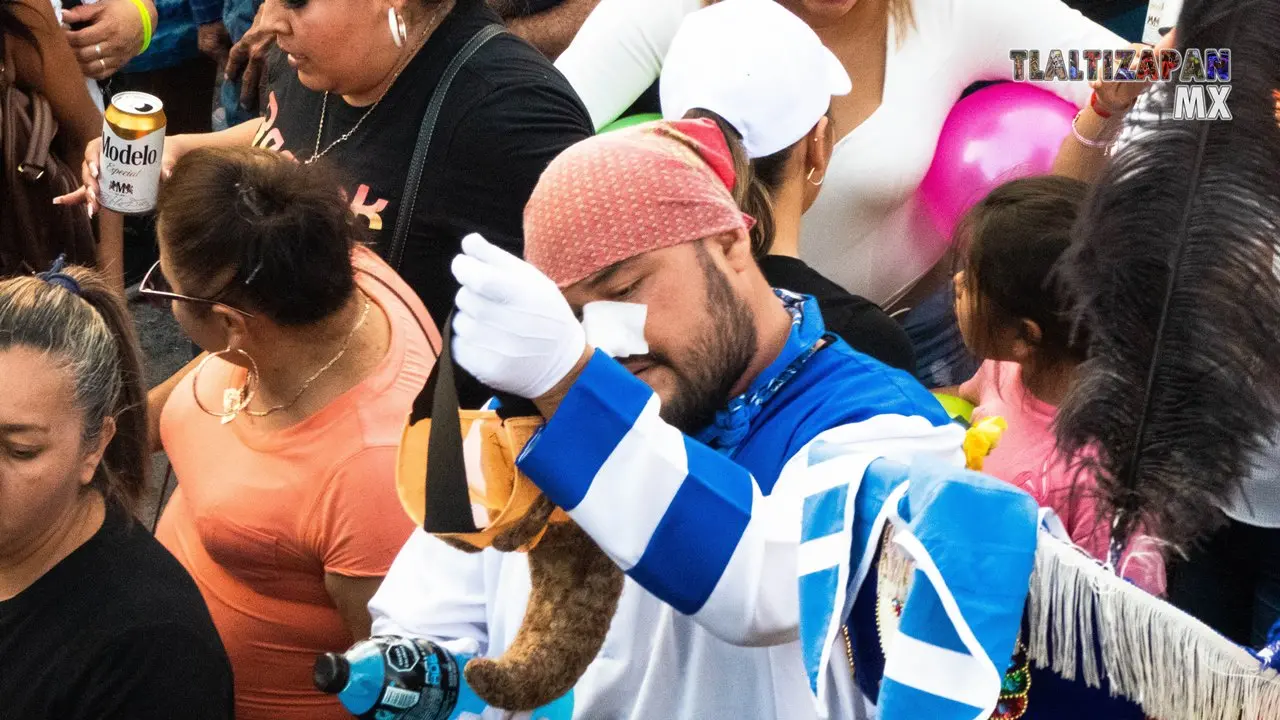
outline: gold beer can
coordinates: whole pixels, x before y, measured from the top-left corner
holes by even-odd
[[[105,112],[99,173],[99,200],[103,207],[123,214],[138,214],[153,211],[156,205],[162,165],[164,140],[167,121],[161,101],[155,96],[140,92],[123,92],[114,96]]]

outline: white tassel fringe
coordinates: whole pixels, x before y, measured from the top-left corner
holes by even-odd
[[[1068,679],[1082,678],[1087,685],[1100,688],[1102,679],[1109,681],[1111,694],[1135,701],[1151,717],[1160,720],[1274,720],[1280,717],[1280,673],[1259,671],[1259,662],[1244,650],[1192,617],[1113,574],[1076,547],[1040,531],[1027,611],[1030,634],[1028,650],[1031,661]]]

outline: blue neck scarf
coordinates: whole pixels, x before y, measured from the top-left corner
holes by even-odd
[[[731,399],[723,409],[717,411],[713,422],[696,435],[697,440],[725,455],[732,455],[748,435],[752,423],[770,399],[792,379],[819,348],[819,342],[827,335],[816,301],[811,297],[798,295],[785,290],[774,290],[792,317],[792,328],[787,341],[777,358],[754,380],[745,392]]]

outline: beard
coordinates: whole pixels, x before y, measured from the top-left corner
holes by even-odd
[[[674,392],[662,405],[659,415],[664,421],[686,434],[693,434],[711,424],[717,411],[724,407],[730,398],[729,394],[746,371],[757,350],[757,334],[753,315],[721,271],[713,263],[708,251],[698,242],[696,249],[706,288],[706,307],[710,309],[708,326],[700,332],[684,358],[677,364],[662,353],[653,353],[654,362],[669,369],[675,378]]]

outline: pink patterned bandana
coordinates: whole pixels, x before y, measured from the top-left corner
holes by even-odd
[[[730,192],[735,180],[732,157],[723,135],[712,120],[700,119],[649,123],[588,138],[567,149],[552,162],[541,177],[524,211],[525,257],[563,289],[617,263],[645,253],[736,230],[748,231],[755,221],[740,211]]]

